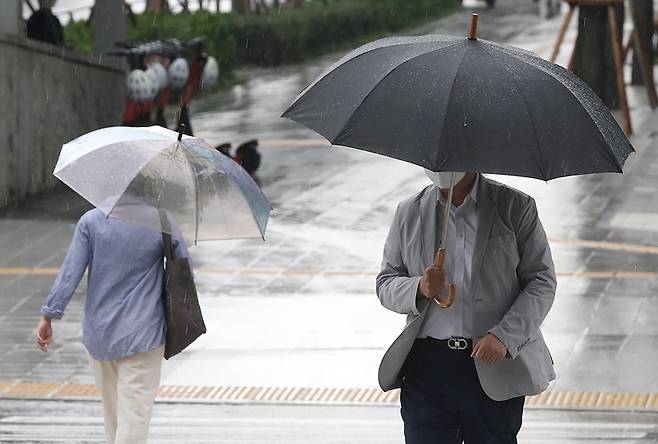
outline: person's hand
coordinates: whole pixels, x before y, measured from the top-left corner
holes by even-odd
[[[423,276],[420,282],[419,288],[422,295],[429,299],[442,296],[446,283],[446,274],[443,268],[433,267],[429,267],[424,271]]]
[[[497,363],[503,360],[507,353],[507,348],[495,335],[488,333],[485,337],[481,338],[474,347],[471,357],[484,363],[491,364]]]
[[[48,347],[52,344],[53,340],[51,321],[46,316],[42,316],[37,327],[36,332],[37,345],[42,351],[47,352]]]

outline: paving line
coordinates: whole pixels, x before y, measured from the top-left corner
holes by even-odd
[[[292,277],[306,277],[310,275],[320,275],[332,277],[347,277],[359,275],[372,275],[377,273],[341,270],[334,271],[299,269],[267,268],[226,268],[202,267],[196,272],[203,274],[270,275],[278,275]],[[635,244],[601,241],[593,241],[578,239],[550,239],[549,243],[575,246],[599,250],[621,251],[635,253],[658,255],[658,246],[648,246]],[[633,272],[603,271],[601,272],[568,272],[558,273],[558,276],[601,278],[619,277],[624,278],[655,278],[658,274],[654,272]],[[0,267],[0,276],[37,275],[52,276],[57,275],[59,269],[52,267]]]
[[[260,403],[287,404],[322,404],[369,405],[399,405],[399,389],[386,393],[377,388],[279,387],[235,386],[192,386],[174,385],[161,387],[158,396],[158,401],[173,402]],[[548,391],[539,395],[526,397],[526,408],[561,408],[615,410],[625,411],[636,410],[658,412],[658,393],[555,391]],[[94,385],[50,382],[0,381],[0,398],[57,399],[99,400],[99,393]]]
[[[591,271],[587,272],[556,272],[557,277],[570,277],[577,278],[600,279],[608,279],[612,278],[625,279],[654,279],[658,276],[658,272],[640,272],[618,271],[603,271],[599,272],[595,271]]]
[[[4,267],[0,269],[0,275],[6,276],[27,275],[57,275],[59,268],[41,268],[19,267]]]
[[[366,271],[331,271],[307,269],[302,270],[288,269],[254,268],[216,268],[202,267],[194,272],[199,275],[227,275],[250,276],[272,276],[287,277],[291,278],[300,277],[306,278],[310,277],[327,278],[346,278],[358,276],[363,277],[375,277],[378,273]],[[613,278],[624,279],[654,279],[658,276],[658,272],[630,271],[576,271],[574,272],[560,272],[556,273],[558,277],[563,277],[595,279],[609,279]],[[42,269],[38,268],[0,268],[0,275],[22,275],[26,276],[31,275],[44,275],[53,276],[57,275],[58,269],[54,268],[46,268]]]
[[[648,246],[635,244],[601,241],[593,241],[578,239],[550,239],[548,243],[553,244],[571,245],[576,246],[593,249],[621,251],[637,253],[658,255],[658,247],[654,246]]]

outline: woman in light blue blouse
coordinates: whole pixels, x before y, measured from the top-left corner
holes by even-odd
[[[51,320],[63,317],[66,307],[84,274],[88,269],[88,281],[85,305],[82,336],[103,402],[106,432],[110,444],[138,444],[146,442],[153,403],[159,387],[165,337],[165,322],[162,298],[164,271],[163,262],[164,250],[162,234],[157,231],[128,223],[113,217],[108,217],[97,208],[83,215],[77,224],[69,250],[53,286],[41,310],[41,318],[37,330],[37,341],[39,348],[46,352],[53,339]],[[172,237],[175,257],[190,257],[184,241]]]

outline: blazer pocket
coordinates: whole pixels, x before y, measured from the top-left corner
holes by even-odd
[[[493,227],[490,233],[489,238],[490,239],[507,237],[512,238],[514,237],[514,232],[506,228],[498,227]]]

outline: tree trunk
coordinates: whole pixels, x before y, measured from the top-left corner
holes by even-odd
[[[232,0],[232,7],[231,11],[240,15],[249,15],[251,12],[251,4],[250,0]]]
[[[291,0],[292,6],[295,8],[300,8],[303,6],[304,2],[304,0]]]
[[[169,13],[170,11],[169,5],[167,0],[147,0],[145,8],[146,11],[157,13]]]
[[[220,0],[216,0],[216,10],[218,14],[220,11]]]
[[[644,51],[647,53],[649,60],[653,63],[654,58],[652,40],[654,29],[653,17],[654,13],[653,0],[631,0],[632,17],[635,31],[640,41]],[[636,47],[637,45],[633,49],[633,63],[631,83],[634,85],[640,85],[644,84],[641,68],[640,67],[638,53],[641,49]]]
[[[610,109],[619,109],[619,100],[615,72],[614,55],[608,23],[608,8],[596,6],[579,6],[579,14],[578,35],[575,46],[573,72],[588,84]],[[623,5],[615,7],[618,35],[622,36],[624,13]]]
[[[136,27],[137,25],[136,17],[130,5],[130,4],[125,1],[124,2],[124,8],[127,17],[133,27]],[[147,5],[148,7],[148,2]]]
[[[189,12],[189,0],[178,0],[178,2],[184,12]]]

